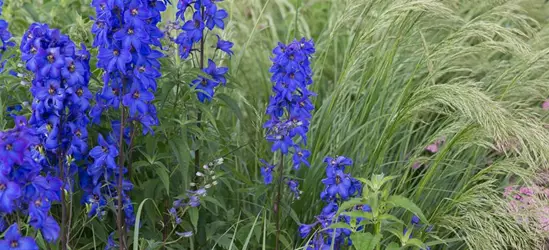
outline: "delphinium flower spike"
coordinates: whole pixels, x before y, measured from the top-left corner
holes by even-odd
[[[167,1],[153,0],[112,1],[108,0],[92,0],[92,6],[97,12],[91,32],[95,35],[93,45],[99,49],[97,66],[104,70],[103,80],[104,85],[101,91],[95,95],[96,104],[92,109],[90,114],[94,123],[99,124],[104,113],[110,110],[118,110],[118,118],[111,119],[111,127],[113,131],[108,135],[100,137],[99,144],[89,154],[95,160],[87,170],[88,178],[82,178],[81,184],[86,193],[86,203],[90,206],[89,215],[102,217],[106,212],[104,208],[109,201],[114,200],[117,208],[117,221],[119,246],[122,250],[126,247],[124,234],[134,222],[133,206],[129,196],[132,186],[130,182],[124,179],[125,174],[132,170],[126,164],[124,143],[131,144],[136,135],[136,131],[140,125],[144,136],[153,132],[152,127],[158,124],[156,109],[152,103],[157,86],[157,80],[161,75],[159,58],[164,55],[154,47],[161,47],[160,39],[164,34],[157,26],[161,20],[161,14],[166,8]]]
[[[273,51],[274,56],[270,60],[274,63],[270,69],[274,95],[270,97],[270,101],[266,111],[270,118],[264,125],[267,130],[266,139],[273,144],[271,148],[273,152],[280,151],[281,156],[277,173],[278,179],[277,183],[278,189],[274,206],[277,229],[275,250],[278,248],[280,229],[280,208],[282,179],[285,179],[284,155],[293,154],[291,167],[297,171],[301,165],[310,166],[307,158],[311,153],[305,149],[311,116],[311,112],[314,108],[310,99],[315,94],[307,88],[313,83],[311,65],[311,58],[315,51],[313,40],[302,39],[286,44],[280,43]],[[261,170],[266,185],[272,183],[274,166],[262,160],[264,166]],[[286,178],[286,183],[294,198],[299,199],[301,191],[298,190],[299,182],[290,178]]]
[[[60,201],[62,183],[60,179],[51,175],[49,169],[44,167],[41,161],[45,158],[41,139],[35,128],[29,127],[25,118],[20,116],[15,118],[15,128],[0,132],[0,211],[1,215],[0,231],[6,230],[6,226],[17,221],[28,221],[30,226],[41,233],[42,237],[48,242],[53,242],[59,237],[60,226],[50,212],[51,204]],[[4,239],[0,241],[0,246],[4,246],[7,242],[10,247],[16,245],[21,247],[17,249],[39,249],[32,237],[21,237],[17,224],[14,224],[4,232]],[[12,248],[1,247],[1,249],[10,249]]]
[[[51,176],[59,176],[62,182],[61,197],[62,212],[61,219],[63,224],[67,223],[67,217],[68,213],[65,202],[65,190],[70,191],[73,185],[72,180],[77,168],[77,163],[85,162],[87,155],[87,127],[89,120],[86,114],[89,107],[89,101],[92,96],[88,89],[88,83],[90,78],[89,55],[84,45],[79,51],[68,36],[61,34],[59,30],[51,29],[45,24],[33,23],[23,37],[20,46],[22,57],[26,64],[26,68],[33,73],[31,92],[33,96],[32,115],[28,123],[34,127],[39,135],[41,154],[38,162]],[[62,232],[61,237],[62,248],[66,249],[67,240],[66,232]],[[47,220],[40,223],[48,223]]]
[[[326,157],[325,162],[327,163],[326,172],[326,178],[321,181],[325,186],[320,196],[323,201],[327,203],[318,216],[316,216],[316,222],[309,224],[302,224],[299,228],[300,236],[305,239],[316,226],[321,228],[313,235],[307,250],[329,249],[333,246],[336,249],[341,249],[342,246],[352,244],[350,237],[351,231],[348,229],[341,228],[333,229],[328,227],[334,223],[339,222],[350,223],[349,217],[345,216],[337,215],[338,208],[343,202],[354,197],[360,197],[362,190],[362,184],[356,179],[349,174],[345,172],[345,168],[352,165],[352,160],[343,156],[336,157]],[[354,207],[353,209],[371,213],[370,205],[365,204]],[[358,218],[357,223],[364,219]]]
[[[2,72],[4,68],[6,61],[6,59],[4,59],[4,55],[8,48],[15,47],[15,42],[11,41],[12,35],[8,29],[8,22],[2,19],[0,19],[0,43],[1,41],[0,50],[0,72]],[[2,14],[3,1],[0,1],[0,17]]]

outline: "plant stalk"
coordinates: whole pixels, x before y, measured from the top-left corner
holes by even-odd
[[[117,191],[118,195],[117,218],[117,222],[119,237],[119,245],[120,249],[127,249],[125,244],[125,240],[123,211],[122,191],[123,175],[124,153],[124,146],[123,141],[124,137],[125,115],[125,111],[124,107],[122,103],[122,98],[120,98],[121,115],[120,118],[119,155],[118,172]],[[123,86],[126,81],[122,81],[122,86],[120,89],[120,96],[123,92]]]
[[[59,135],[58,140],[58,148],[57,154],[58,160],[58,165],[60,172],[60,177],[62,182],[61,195],[61,204],[62,208],[61,215],[61,237],[60,241],[62,250],[67,250],[68,239],[67,234],[70,228],[70,225],[67,225],[67,211],[65,191],[64,189],[66,185],[66,181],[64,167],[64,151],[61,144],[60,137]],[[61,118],[60,129],[62,132],[63,121]]]
[[[280,164],[278,170],[277,192],[276,199],[274,207],[276,228],[276,236],[275,249],[278,250],[280,249],[280,235],[281,227],[280,223],[281,217],[281,205],[282,189],[284,162],[284,155],[281,151],[281,157]]]

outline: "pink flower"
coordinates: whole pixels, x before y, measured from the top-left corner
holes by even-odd
[[[542,106],[541,104],[543,110],[549,110],[549,99],[546,99],[542,104]]]
[[[534,193],[532,189],[528,187],[521,187],[520,189],[520,193],[524,194],[525,195],[532,196]]]
[[[446,138],[444,137],[441,138],[436,140],[431,144],[426,147],[425,150],[431,152],[431,153],[435,153],[439,151],[439,147],[445,142]]]

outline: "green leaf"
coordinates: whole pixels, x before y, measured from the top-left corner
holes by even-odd
[[[166,192],[169,197],[170,191],[170,181],[168,171],[166,168],[158,164],[154,164],[158,166],[158,167],[155,168],[155,171],[162,182],[166,191]]]
[[[378,234],[375,235],[375,236],[368,232],[369,233],[355,233],[351,235],[351,238],[353,242],[353,244],[357,250],[373,250],[380,242],[382,238],[382,235]]]
[[[363,211],[351,211],[347,212],[344,212],[340,214],[345,215],[355,218],[363,217],[367,219],[373,219],[373,217],[372,213]]]
[[[340,205],[338,210],[338,214],[345,210],[349,208],[351,208],[358,205],[362,205],[365,203],[363,199],[361,198],[354,198],[347,201]]]
[[[328,228],[343,228],[347,229],[352,230],[351,226],[349,224],[342,222],[339,222],[331,224]]]
[[[226,103],[229,108],[235,113],[238,119],[242,121],[243,119],[242,111],[240,109],[236,101],[226,94],[220,93],[221,94],[217,94],[216,97]]]
[[[421,249],[424,249],[426,245],[420,240],[416,238],[412,238],[412,239],[407,240],[405,246],[413,246],[417,247]]]
[[[389,243],[385,249],[388,250],[399,250],[401,248],[399,244],[395,242],[391,242],[390,245]]]
[[[402,225],[405,225],[405,223],[401,220],[395,216],[388,214],[383,214],[379,216],[380,221],[381,220],[384,220],[388,221],[397,222]]]
[[[409,211],[418,216],[423,223],[429,224],[426,218],[421,210],[417,205],[407,198],[402,196],[397,195],[393,195],[388,198],[387,203],[391,204],[392,206],[397,207],[403,208]]]
[[[198,209],[194,208],[192,208],[188,210],[189,217],[193,226],[195,230],[196,231],[197,231],[198,219],[199,216]]]

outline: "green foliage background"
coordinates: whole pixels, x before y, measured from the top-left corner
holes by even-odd
[[[309,145],[312,167],[298,172],[303,194],[300,200],[284,199],[282,243],[286,249],[300,249],[307,242],[298,237],[297,228],[300,223],[311,223],[322,207],[319,195],[324,171],[323,159],[327,155],[344,155],[354,160],[353,176],[366,178],[379,173],[398,177],[391,181],[390,193],[407,197],[419,206],[435,229],[436,238],[424,239],[435,249],[542,249],[546,234],[534,225],[517,224],[515,215],[508,212],[501,190],[510,183],[532,183],[537,175],[549,167],[549,134],[544,125],[548,115],[539,106],[549,95],[549,4],[541,0],[225,0],[222,4],[230,14],[228,26],[223,35],[235,43],[235,55],[221,60],[231,69],[227,88],[220,88],[213,103],[205,105],[198,103],[187,83],[196,76],[192,61],[182,61],[175,56],[173,44],[166,43],[167,57],[163,59],[163,72],[156,98],[161,123],[154,136],[139,137],[137,151],[133,156],[132,182],[136,185],[132,195],[142,226],[131,241],[134,249],[219,249],[274,249],[274,226],[270,188],[262,184],[259,158],[271,159],[270,146],[264,139],[263,123],[271,86],[269,72],[271,51],[278,41],[287,42],[297,37],[314,38],[317,48],[313,64],[316,97]],[[60,29],[77,43],[83,42],[90,46],[92,41],[90,16],[94,15],[88,0],[32,1],[6,1],[3,16],[8,22],[17,42],[30,23],[43,22]],[[193,151],[199,147],[205,163],[224,156],[225,164],[215,171],[221,183],[210,191],[199,211],[190,211],[183,227],[198,230],[193,239],[179,239],[171,234],[163,244],[165,230],[171,233],[171,227],[163,219],[174,198],[184,194],[194,176]],[[115,224],[87,219],[78,192],[74,196],[71,242],[73,249],[98,249],[104,246],[108,233],[114,230]],[[4,107],[29,100],[28,88],[13,77],[2,76],[0,106]],[[436,155],[425,155],[424,147],[443,136],[447,140]],[[197,109],[204,113],[203,126],[198,129],[196,117]],[[164,13],[164,20],[173,20],[175,11],[173,7]],[[0,126],[5,127],[11,121],[1,113]],[[94,80],[89,87],[94,94],[101,84]],[[416,171],[410,167],[419,161],[426,166]],[[404,218],[411,216],[395,208],[393,213]],[[18,60],[9,60],[8,67],[17,68]],[[392,239],[388,235],[381,243],[386,244]],[[96,79],[100,79],[101,72],[94,70]]]

